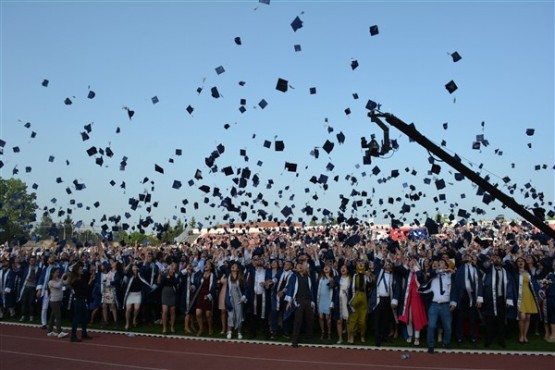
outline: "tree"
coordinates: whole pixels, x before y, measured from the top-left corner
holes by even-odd
[[[309,227],[310,226],[314,227],[318,225],[315,219],[313,218],[312,218],[309,223]]]
[[[190,221],[189,223],[189,227],[192,229],[195,229],[197,227],[197,223],[195,217],[193,216]]]
[[[46,240],[50,238],[50,232],[53,225],[53,221],[49,214],[46,211],[42,216],[40,223],[38,224],[34,230],[34,232],[39,238],[39,240]]]
[[[27,193],[27,185],[22,181],[18,179],[0,179],[0,242],[17,240],[22,244],[27,241],[32,222],[36,221],[36,211],[38,207],[36,203],[36,193]]]
[[[72,219],[69,215],[67,215],[65,220],[59,225],[60,232],[60,236],[62,240],[66,240],[71,239],[73,233],[74,227],[74,223]]]

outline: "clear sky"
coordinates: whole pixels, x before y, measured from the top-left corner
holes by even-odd
[[[260,219],[260,209],[283,221],[282,208],[292,207],[292,221],[311,219],[302,209],[308,204],[320,220],[324,208],[337,217],[342,197],[350,198],[343,214],[389,224],[391,214],[409,224],[440,211],[448,215],[466,209],[474,219],[492,218],[501,213],[516,218],[497,201],[485,205],[470,181],[456,181],[450,168],[440,162],[441,174],[430,174],[429,153],[394,128],[390,135],[399,142],[399,149],[385,158],[374,158],[371,165],[362,165],[361,137],[382,136],[379,128],[367,118],[366,102],[370,99],[381,104],[381,109],[415,125],[423,134],[463,160],[506,192],[513,186],[515,199],[525,206],[554,210],[554,1],[290,1],[207,1],[1,1],[1,108],[0,137],[4,142],[1,176],[20,178],[30,186],[36,182],[39,206],[54,209],[53,220],[63,219],[57,211],[71,209],[73,220],[100,227],[101,216],[120,216],[132,225],[149,215],[157,222],[195,219],[205,226],[226,222],[225,215],[238,221],[243,211],[248,221]],[[85,151],[92,146],[113,151],[113,157],[103,156],[102,167]],[[204,162],[220,143],[225,147],[212,170]],[[252,172],[244,189],[232,181],[246,167]],[[130,208],[128,199],[150,194],[150,203],[140,202],[136,211]],[[241,212],[230,212],[221,205],[227,196]],[[473,150],[476,135],[483,135],[489,144]],[[275,90],[279,78],[288,80],[288,92]],[[322,174],[328,176],[327,187],[309,180]],[[328,155],[322,148],[327,139],[336,145]],[[297,173],[284,170],[285,162],[297,163]],[[444,87],[452,79],[459,88],[451,94]],[[434,180],[444,178],[447,187],[437,191]],[[274,140],[284,141],[284,151],[274,151]],[[298,15],[303,27],[294,31],[291,24]],[[85,142],[81,134],[89,123],[92,129]],[[231,165],[235,174],[227,177],[221,169]],[[368,29],[377,24],[380,33],[372,37]],[[456,51],[463,57],[456,64],[450,55]],[[345,134],[345,142],[339,145],[337,133]],[[122,172],[119,164],[125,156],[128,163]],[[176,179],[182,183],[180,190],[171,188]],[[211,88],[216,87],[221,97],[213,98]],[[411,206],[409,213],[400,213],[404,204]],[[87,186],[78,192],[73,181]],[[320,158],[309,155],[318,146]],[[208,194],[199,189],[203,184],[211,188]],[[528,128],[536,129],[532,137],[525,134]],[[155,172],[155,164],[163,167],[164,173]],[[135,113],[130,121],[125,106]],[[202,172],[202,179],[194,179],[197,169]],[[353,203],[361,199],[364,205],[353,208]],[[263,110],[259,104],[263,98],[268,104]],[[270,148],[263,147],[266,139],[272,143]],[[90,90],[96,94],[92,100],[87,97]],[[420,193],[418,201],[407,198]],[[255,173],[261,182],[252,184]],[[232,186],[239,192],[231,198]],[[214,187],[223,195],[213,196]],[[398,168],[399,177],[390,176]]]

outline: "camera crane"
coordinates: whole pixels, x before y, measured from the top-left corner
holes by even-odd
[[[458,159],[450,155],[419,132],[413,124],[407,124],[392,114],[379,112],[376,108],[379,106],[375,103],[370,101],[367,107],[371,109],[368,115],[372,122],[376,123],[384,132],[384,139],[381,150],[373,134],[369,144],[363,137],[361,140],[361,146],[366,149],[363,161],[366,165],[371,163],[371,157],[378,157],[385,154],[391,150],[391,144],[389,140],[389,129],[381,119],[384,118],[386,122],[400,131],[458,171],[503,204],[508,207],[540,230],[548,236],[555,239],[555,230],[551,229],[544,221],[537,217],[517,202],[511,197],[494,186],[465,165]]]

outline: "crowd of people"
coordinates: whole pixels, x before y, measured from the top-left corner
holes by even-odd
[[[426,346],[431,354],[438,345],[449,348],[456,342],[489,347],[495,343],[505,349],[507,340],[514,340],[518,330],[518,342],[525,347],[531,330],[542,335],[545,341],[555,344],[555,249],[553,240],[525,223],[486,224],[476,223],[443,227],[436,233],[425,232],[410,234],[390,231],[387,237],[365,224],[324,226],[311,228],[289,226],[256,230],[244,229],[238,232],[206,233],[193,242],[156,246],[127,245],[105,241],[96,246],[73,247],[61,242],[51,249],[30,248],[2,245],[0,279],[0,316],[25,322],[38,320],[48,336],[66,337],[60,324],[64,316],[72,320],[70,341],[77,342],[91,338],[87,331],[90,324],[100,322],[100,327],[134,331],[139,326],[160,325],[163,334],[178,333],[200,336],[220,334],[228,339],[285,338],[296,348],[301,341],[314,341],[317,335],[325,343],[365,343],[372,337],[371,345],[380,346],[399,338],[415,346]]]

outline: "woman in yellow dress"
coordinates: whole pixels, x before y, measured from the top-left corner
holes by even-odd
[[[520,344],[528,343],[527,335],[530,323],[530,318],[531,314],[538,314],[540,310],[538,308],[538,301],[536,296],[535,287],[537,284],[526,268],[526,262],[524,258],[518,257],[516,261],[518,276],[518,304],[517,302],[518,314],[519,340]]]

